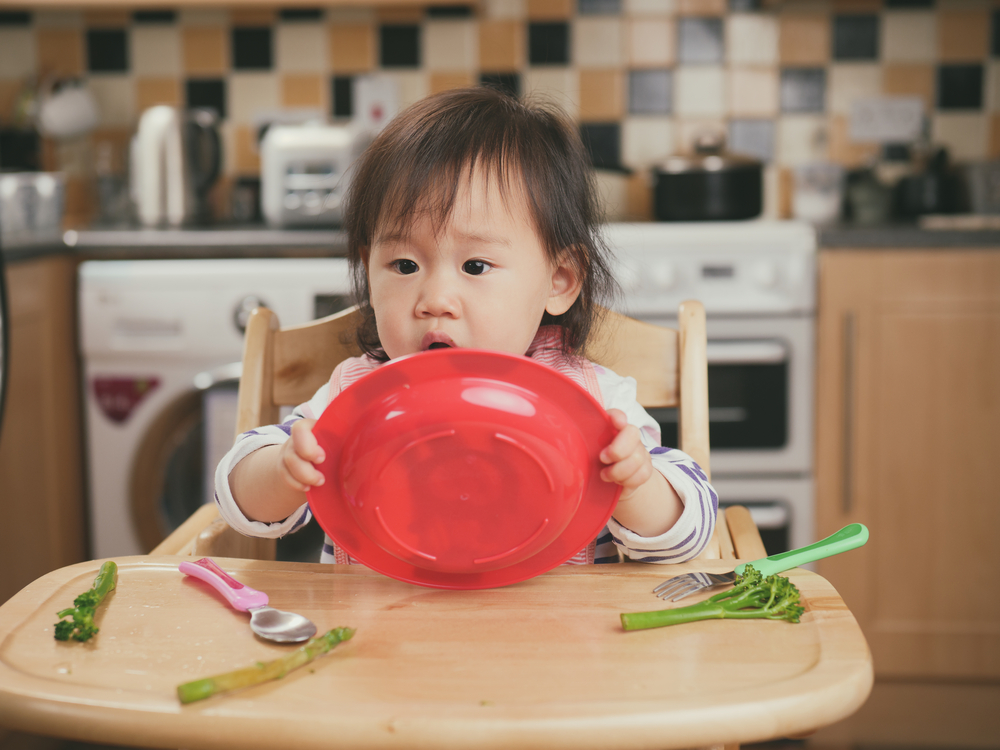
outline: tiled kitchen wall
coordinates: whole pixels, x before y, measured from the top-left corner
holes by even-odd
[[[620,218],[648,216],[648,190],[641,170],[672,152],[688,149],[697,133],[711,129],[727,134],[730,149],[755,154],[768,162],[768,214],[787,212],[787,168],[809,161],[829,160],[859,166],[880,153],[876,145],[852,143],[847,135],[851,100],[882,94],[919,96],[925,103],[930,135],[960,161],[1000,156],[1000,3],[981,0],[512,0],[486,0],[466,6],[413,8],[186,9],[155,11],[0,11],[0,119],[8,116],[23,85],[43,75],[84,78],[101,105],[102,127],[84,144],[45,144],[44,166],[82,177],[93,171],[97,142],[113,144],[117,167],[141,110],[156,103],[215,107],[222,117],[227,180],[257,173],[256,130],[260,114],[286,108],[315,108],[337,119],[351,116],[351,76],[378,70],[397,79],[403,105],[445,88],[484,82],[551,97],[577,119],[597,165],[613,169],[602,176],[602,187]]]

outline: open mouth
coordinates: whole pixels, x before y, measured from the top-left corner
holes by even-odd
[[[433,342],[428,346],[428,350],[442,349],[447,348],[452,348],[452,346],[444,342]]]

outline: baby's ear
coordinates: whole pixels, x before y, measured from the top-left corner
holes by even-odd
[[[550,315],[557,316],[567,312],[579,296],[582,286],[582,279],[570,251],[566,250],[562,253],[558,262],[553,269],[552,274],[549,298],[545,309]]]

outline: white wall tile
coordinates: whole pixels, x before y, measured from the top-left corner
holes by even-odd
[[[483,17],[490,19],[522,19],[526,17],[527,13],[527,0],[482,0],[480,6]]]
[[[826,116],[819,115],[787,115],[779,118],[777,134],[777,150],[778,162],[786,167],[827,160],[829,149],[829,136]]]
[[[465,71],[478,69],[478,36],[476,23],[471,20],[460,19],[456,20],[430,20],[424,26],[423,36],[424,62],[427,69],[433,71]]]
[[[384,71],[385,75],[396,81],[399,98],[400,111],[401,110],[427,96],[430,92],[430,86],[427,74],[420,70],[407,71],[393,70],[391,71]]]
[[[278,75],[268,72],[240,72],[231,74],[228,78],[228,117],[233,123],[254,124],[256,117],[280,109],[280,92]]]
[[[891,62],[934,62],[937,55],[937,37],[935,15],[933,11],[887,11],[882,14],[881,31],[881,56],[883,60]]]
[[[377,16],[375,8],[371,7],[333,7],[326,10],[325,18],[328,23],[368,23],[376,20]]]
[[[628,212],[628,177],[622,174],[605,170],[595,170],[595,181],[603,215],[606,221],[615,222],[626,220]]]
[[[182,72],[180,35],[177,27],[173,25],[144,25],[131,28],[130,48],[133,73],[142,76],[180,76]]]
[[[776,18],[772,15],[735,13],[728,16],[726,20],[725,35],[727,61],[734,63],[767,64],[777,63],[778,58],[778,26]]]
[[[728,95],[729,105],[729,114],[738,117],[767,117],[776,115],[779,108],[779,74],[776,68],[734,68],[729,69]]]
[[[578,118],[580,97],[579,76],[573,68],[540,67],[528,68],[522,83],[522,92],[551,102],[558,106],[572,119]]]
[[[225,26],[229,26],[230,22],[230,16],[228,10],[221,8],[209,8],[188,7],[179,9],[178,16],[178,20],[182,25],[193,26],[207,26],[212,27]]]
[[[661,14],[668,13],[672,14],[676,12],[676,4],[675,0],[624,0],[624,4],[623,8],[624,12],[630,15],[636,15]]]
[[[1000,111],[1000,61],[992,60],[987,64],[986,71],[986,81],[985,104],[987,111],[994,112]]]
[[[853,100],[860,98],[869,98],[881,95],[882,89],[882,68],[877,64],[846,63],[830,65],[827,81],[827,109],[834,114],[850,114]]]
[[[90,76],[87,83],[88,87],[93,94],[97,104],[99,113],[99,121],[102,126],[123,126],[130,127],[135,124],[137,118],[135,110],[135,85],[133,80],[129,75],[99,74]]]
[[[616,68],[622,66],[625,60],[622,23],[619,19],[605,16],[581,17],[574,20],[570,33],[572,48],[571,59],[576,66],[586,68]]]
[[[626,118],[622,124],[622,160],[626,166],[636,169],[642,169],[660,161],[675,152],[675,128],[671,117],[665,116],[635,116]]]
[[[275,24],[275,69],[281,72],[299,72],[318,73],[328,71],[327,45],[328,35],[326,27],[321,24],[304,23],[284,24]]]
[[[674,79],[675,90],[674,111],[678,116],[719,116],[725,113],[726,95],[726,76],[723,68],[712,66],[684,66],[676,69]]]
[[[675,121],[675,153],[691,153],[697,141],[706,135],[710,135],[724,142],[727,135],[727,127],[725,119],[705,117],[679,120]]]
[[[983,159],[987,156],[988,136],[988,118],[978,113],[939,113],[933,115],[931,137],[934,142],[947,148],[951,159],[958,161],[971,161]]]
[[[0,77],[10,79],[32,77],[36,72],[36,50],[34,30],[29,28],[0,28]]]
[[[81,28],[84,26],[84,17],[82,11],[70,10],[37,10],[32,13],[33,24],[38,27]]]
[[[677,35],[675,23],[672,19],[664,17],[631,19],[626,22],[627,50],[629,63],[634,67],[660,67],[672,64],[676,56],[676,41]]]

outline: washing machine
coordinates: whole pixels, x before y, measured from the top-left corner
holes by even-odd
[[[79,269],[79,312],[87,454],[90,552],[94,559],[147,553],[202,504],[211,500],[213,469],[234,440],[237,388],[246,319],[254,308],[263,304],[276,312],[283,326],[299,324],[339,311],[351,304],[348,263],[344,258],[87,261]]]

